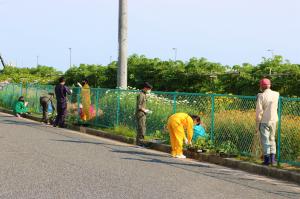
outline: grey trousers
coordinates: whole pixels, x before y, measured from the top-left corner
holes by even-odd
[[[275,140],[276,128],[276,122],[270,122],[268,123],[260,123],[259,129],[261,138],[261,140],[263,148],[264,155],[272,154],[276,154],[276,144]]]

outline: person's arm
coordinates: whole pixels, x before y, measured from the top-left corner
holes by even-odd
[[[187,120],[187,136],[188,144],[191,144],[192,136],[193,138],[193,132],[194,134],[193,129],[194,123],[192,118],[190,117],[188,117]]]
[[[67,94],[70,95],[72,94],[72,90],[71,90],[67,87],[66,86],[64,87]]]
[[[23,109],[23,113],[27,113],[28,112],[28,108],[27,105],[28,107],[28,102],[24,102],[26,103],[22,105],[24,105]]]
[[[259,124],[261,123],[263,112],[263,98],[262,94],[258,94],[257,98],[256,109],[256,130],[259,130]]]

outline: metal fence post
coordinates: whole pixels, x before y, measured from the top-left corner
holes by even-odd
[[[3,98],[6,100],[4,102],[5,108],[9,108],[7,107],[8,105],[8,86],[9,86],[11,85],[6,85],[5,88],[5,95],[3,95],[7,97]]]
[[[284,98],[280,97],[279,96],[278,109],[278,128],[277,143],[277,164],[280,165],[281,157],[281,147],[280,149],[281,143],[281,123],[282,107],[282,99]]]
[[[26,81],[25,86],[25,96],[27,99],[28,91],[28,83]]]
[[[12,97],[10,104],[10,108],[12,108],[14,106],[13,101],[14,103],[15,93],[15,84],[13,84],[13,88]]]
[[[50,93],[50,85],[47,85],[47,93]]]
[[[120,110],[120,101],[121,101],[120,97],[121,99],[120,94],[121,91],[118,87],[117,91],[118,95],[117,93],[117,104],[116,119],[116,126],[120,125],[119,124]]]
[[[81,98],[80,93],[81,93],[81,89],[79,86],[77,89],[76,87],[76,91],[77,103],[77,123],[79,123],[80,119],[80,107],[81,100],[80,96]]]
[[[35,100],[36,106],[36,110],[37,114],[39,111],[39,107],[38,104],[39,106],[38,99],[38,91],[39,87],[40,86],[36,85],[36,95]]]
[[[21,81],[20,86],[20,96],[23,96],[23,85]]]
[[[173,100],[173,114],[177,113],[176,112],[177,107],[176,103],[177,93],[174,93]]]
[[[95,105],[96,113],[96,117],[94,121],[96,123],[94,123],[97,127],[98,122],[98,118],[99,116],[98,112],[99,108],[99,90],[97,87],[96,96],[96,101]]]
[[[214,135],[215,119],[215,113],[214,115],[215,109],[215,96],[213,93],[211,96],[211,133],[210,131],[211,137],[211,141],[214,142]]]

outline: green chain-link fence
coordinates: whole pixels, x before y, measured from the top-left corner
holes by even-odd
[[[166,92],[154,92],[148,96],[147,107],[154,112],[147,117],[147,134],[151,135],[159,132],[163,132],[168,118],[172,114],[176,112],[183,112],[200,115],[205,124],[206,131],[210,138],[217,147],[225,143],[232,143],[238,151],[240,155],[255,156],[256,151],[252,150],[259,148],[258,136],[255,131],[255,113],[256,97],[252,96],[242,96],[211,94],[188,93]],[[105,89],[99,88],[91,88],[91,99],[92,105],[96,111],[96,116],[93,120],[89,121],[90,125],[102,127],[125,126],[131,129],[136,129],[135,114],[137,91],[133,90]],[[279,116],[277,139],[277,150],[278,161],[300,166],[300,98],[286,98],[280,97],[278,110]],[[29,103],[31,113],[41,114],[39,102],[39,97],[45,95],[49,92],[53,92],[53,86],[37,85],[8,84],[1,89],[0,94],[0,106],[6,108],[12,109],[19,96],[23,95]],[[68,122],[77,123],[80,119],[79,110],[81,102],[81,88],[73,88],[73,94],[69,97],[68,110]]]

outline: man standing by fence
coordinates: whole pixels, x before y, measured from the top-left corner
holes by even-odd
[[[271,90],[271,81],[265,78],[260,81],[260,88],[262,92],[257,95],[256,114],[256,126],[257,132],[260,132],[261,142],[263,147],[264,159],[263,165],[276,165],[275,157],[276,151],[276,144],[275,140],[276,126],[278,119],[277,109],[278,107],[279,93]]]
[[[137,97],[136,112],[137,127],[137,131],[136,144],[138,145],[142,145],[141,140],[143,140],[146,132],[146,115],[151,113],[153,112],[147,109],[146,108],[146,103],[147,99],[146,95],[148,92],[149,94],[152,89],[152,85],[151,85],[147,82],[145,82],[142,90]]]
[[[67,112],[67,94],[71,96],[72,92],[69,88],[65,86],[65,79],[66,78],[62,77],[59,79],[59,83],[55,88],[55,93],[57,101],[57,116],[54,122],[53,126],[56,127],[57,125],[62,128],[66,127],[65,126],[65,119]]]

